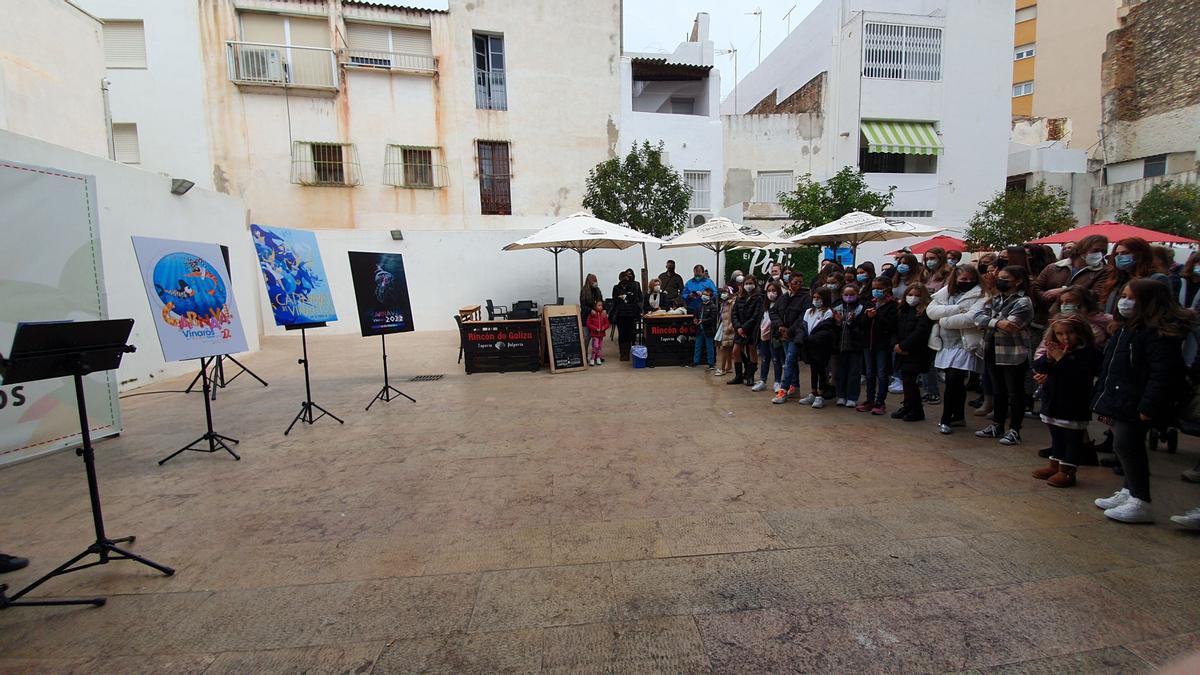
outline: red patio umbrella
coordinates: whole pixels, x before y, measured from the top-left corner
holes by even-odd
[[[1088,235],[1102,235],[1106,237],[1113,243],[1125,238],[1139,237],[1151,243],[1186,244],[1195,244],[1200,243],[1196,240],[1125,224],[1107,221],[1076,228],[1064,232],[1034,240],[1027,243],[1034,244],[1061,244],[1075,242]]]
[[[921,255],[931,248],[940,247],[947,251],[959,251],[961,252],[966,250],[966,244],[963,240],[947,235],[939,235],[909,247],[910,251],[915,255]],[[886,255],[896,255],[901,251],[897,250]]]

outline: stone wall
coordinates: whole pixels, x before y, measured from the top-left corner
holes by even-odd
[[[1133,8],[1124,27],[1110,33],[1104,55],[1102,88],[1105,101],[1105,121],[1117,120],[1129,121],[1200,103],[1200,41],[1196,36],[1196,20],[1200,15],[1200,0],[1150,0]]]
[[[818,113],[822,111],[823,95],[826,73],[822,72],[813,78],[782,101],[777,102],[778,90],[773,90],[746,113],[751,115],[762,114],[803,113]]]

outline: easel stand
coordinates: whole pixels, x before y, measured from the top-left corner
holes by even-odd
[[[98,488],[94,452],[89,431],[82,377],[91,372],[116,369],[124,353],[134,351],[134,347],[124,344],[129,335],[133,320],[121,320],[72,323],[20,324],[13,344],[13,353],[8,360],[0,359],[0,370],[5,376],[5,385],[71,375],[74,380],[82,442],[76,454],[83,458],[88,485],[95,540],[88,548],[11,596],[6,594],[7,586],[0,584],[0,610],[11,607],[77,605],[103,606],[107,600],[102,597],[83,599],[20,600],[28,593],[54,577],[119,560],[133,560],[169,576],[174,575],[174,570],[128,551],[116,545],[135,542],[133,536],[111,539],[106,534]],[[98,556],[96,561],[82,562],[90,555]]]
[[[207,429],[206,433],[191,443],[181,448],[158,462],[160,466],[173,458],[186,451],[213,453],[223,450],[229,453],[236,460],[240,460],[240,456],[227,445],[226,441],[237,444],[239,440],[214,432],[210,394],[210,379],[208,375],[208,367],[214,360],[218,360],[217,365],[212,366],[215,373],[219,365],[220,356],[216,357],[201,357],[199,377],[203,383],[204,404]],[[207,447],[195,447],[201,443],[206,443]]]
[[[306,328],[315,326],[302,326],[297,329],[301,330],[303,357],[297,361],[303,366],[304,372],[306,395],[306,399],[301,405],[301,409],[283,434],[288,435],[296,423],[302,421],[311,425],[326,415],[344,425],[343,420],[312,401],[309,368],[306,341]],[[320,411],[319,415],[314,414],[314,410]]]
[[[394,399],[402,396],[415,403],[415,399],[396,388],[390,385],[387,366],[386,341],[386,335],[381,334],[382,358],[384,378],[384,385],[367,406],[365,410],[369,411],[370,407],[377,401],[389,402]]]
[[[213,363],[212,371],[210,377],[212,389],[211,398],[215,401],[218,388],[224,388],[230,384],[242,374],[248,374],[261,383],[264,387],[269,386],[267,382],[231,355],[218,355],[209,360]],[[240,370],[231,377],[225,378],[224,360],[232,361]],[[199,372],[186,389],[186,393],[191,393],[201,378]]]

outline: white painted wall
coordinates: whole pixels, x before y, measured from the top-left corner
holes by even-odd
[[[63,0],[29,0],[5,6],[6,20],[0,22],[0,129],[37,138],[99,156],[108,157],[108,143],[101,86],[105,74],[100,23],[94,17]]]
[[[57,168],[96,177],[98,219],[109,314],[113,318],[133,318],[135,322],[131,341],[139,350],[126,356],[117,374],[123,390],[146,385],[161,377],[177,375],[195,370],[195,361],[164,363],[130,237],[135,235],[212,242],[231,247],[231,275],[237,303],[247,329],[247,339],[251,352],[260,348],[257,327],[259,320],[258,291],[263,285],[245,220],[244,208],[240,200],[196,187],[181,197],[170,193],[170,178],[21,135],[0,131],[0,157],[13,161]],[[6,241],[0,232],[0,241],[5,246],[20,246],[20,242]]]

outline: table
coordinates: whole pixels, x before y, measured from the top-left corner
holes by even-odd
[[[689,314],[668,314],[666,315],[648,315],[644,317],[644,344],[647,349],[647,367],[666,366],[679,366],[693,363],[697,327],[693,322],[694,316]]]
[[[458,309],[458,314],[463,321],[479,321],[481,318],[481,305],[476,304],[462,307]]]
[[[486,372],[538,371],[541,367],[542,323],[540,318],[523,320],[464,321],[461,327],[465,370],[467,374]]]

